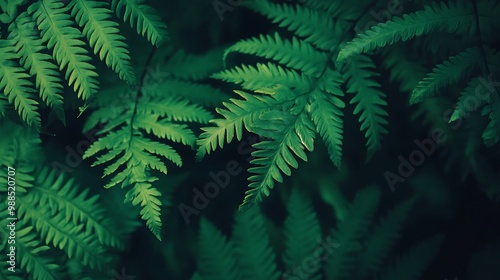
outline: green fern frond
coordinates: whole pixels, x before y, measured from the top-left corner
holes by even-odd
[[[54,280],[61,279],[60,269],[60,265],[57,264],[54,258],[49,255],[50,247],[43,245],[36,234],[32,232],[34,227],[30,226],[24,227],[24,226],[18,224],[22,228],[16,232],[16,243],[18,251],[16,253],[22,256],[20,263],[21,268],[28,273],[34,276],[34,279],[47,280]]]
[[[339,43],[339,38],[333,35],[341,33],[340,25],[336,25],[330,17],[322,11],[315,10],[310,8],[298,5],[282,4],[275,4],[265,0],[257,0],[247,4],[253,9],[271,19],[273,23],[277,23],[280,27],[284,27],[298,36],[302,37],[305,41],[314,45],[320,49],[326,51],[330,50]]]
[[[144,3],[144,0],[112,0],[111,5],[112,9],[120,16],[122,16],[124,21],[129,21],[132,28],[136,25],[137,33],[146,37],[153,45],[160,46],[168,37],[167,29],[161,19],[156,13],[155,9]]]
[[[55,172],[45,168],[37,174],[37,181],[34,187],[30,191],[30,198],[40,204],[49,207],[55,212],[64,213],[66,223],[72,222],[84,224],[86,231],[93,233],[102,245],[120,248],[124,247],[121,240],[116,234],[110,221],[104,217],[104,210],[97,202],[99,198],[98,196],[87,197],[90,190],[86,189],[82,192],[78,192],[78,188],[75,184],[73,179],[66,180],[63,176],[57,176]]]
[[[435,95],[441,88],[457,83],[460,79],[474,70],[480,67],[482,62],[481,57],[481,52],[479,48],[475,47],[476,48],[470,48],[462,52],[455,56],[450,57],[449,59],[438,65],[429,73],[419,83],[413,91],[410,100],[410,105],[420,101],[425,98]]]
[[[106,3],[98,1],[74,0],[70,2],[71,13],[80,27],[83,29],[83,33],[87,38],[96,55],[109,67],[117,73],[118,73],[120,78],[126,81],[130,84],[136,84],[136,79],[135,74],[130,62],[129,52],[123,36],[119,34],[118,24],[112,20],[112,12]]]
[[[10,104],[14,104],[15,109],[19,115],[27,124],[40,130],[41,122],[40,114],[36,111],[38,103],[34,98],[33,94],[35,91],[33,90],[34,86],[29,79],[29,75],[24,72],[24,69],[19,66],[14,62],[18,57],[13,46],[9,46],[9,41],[4,40],[0,40],[0,89],[2,89]]]
[[[316,131],[318,132],[326,146],[331,160],[335,166],[340,167],[341,163],[342,153],[343,127],[343,112],[340,110],[345,107],[345,103],[339,98],[345,95],[340,88],[341,75],[337,71],[328,70],[321,82],[321,86],[318,90],[313,91],[309,100],[310,106],[309,110],[311,118],[316,127]]]
[[[378,279],[383,280],[397,280],[401,279],[416,280],[420,279],[421,275],[429,264],[434,258],[440,247],[444,238],[444,234],[439,234],[421,242],[413,247],[404,255],[396,258],[393,264],[387,267],[386,271],[384,271]]]
[[[29,74],[36,77],[36,86],[39,91],[40,97],[55,113],[58,118],[64,123],[65,117],[63,107],[63,97],[61,96],[63,88],[61,84],[61,79],[58,72],[58,68],[53,62],[51,56],[45,53],[46,49],[36,30],[35,23],[28,14],[24,12],[16,18],[16,20],[9,27],[9,38],[14,41],[16,53],[21,57],[20,62],[24,69],[28,70]]]
[[[295,187],[292,191],[288,200],[287,207],[288,215],[284,223],[285,239],[285,243],[286,249],[283,256],[283,261],[286,267],[289,268],[295,265],[299,265],[308,257],[315,253],[315,249],[320,251],[321,247],[318,248],[318,242],[321,238],[322,235],[319,221],[316,214],[313,209],[309,198],[300,193],[299,189]],[[319,277],[318,273],[320,266],[318,266],[316,270],[310,271],[307,276],[307,279],[315,279]]]
[[[48,48],[53,51],[53,56],[59,66],[59,70],[66,68],[65,78],[81,100],[87,100],[97,93],[98,86],[97,75],[95,67],[88,62],[92,59],[89,56],[88,51],[84,48],[85,44],[82,40],[82,35],[80,31],[73,26],[73,21],[68,13],[68,9],[61,1],[55,0],[42,0],[32,4],[28,9],[28,13],[32,14],[38,25],[39,30],[41,30],[42,40],[46,43]]]
[[[234,91],[243,98],[243,100],[235,99],[230,99],[231,102],[222,102],[226,109],[217,108],[217,112],[224,118],[209,121],[217,126],[202,128],[203,132],[200,136],[197,142],[198,146],[197,158],[201,159],[205,154],[209,154],[218,147],[223,148],[225,143],[229,143],[235,138],[240,142],[243,132],[243,125],[248,131],[252,131],[251,125],[256,117],[275,106],[289,102],[294,98],[283,94],[277,94],[269,96],[263,95],[254,95],[241,91]]]
[[[348,93],[355,94],[349,104],[357,104],[354,110],[354,114],[360,114],[359,121],[361,124],[361,131],[366,130],[365,136],[367,140],[367,149],[368,147],[367,160],[371,158],[376,151],[380,148],[383,135],[388,133],[387,129],[385,128],[388,124],[387,118],[388,114],[383,108],[388,105],[385,100],[386,96],[380,89],[380,84],[374,81],[373,77],[379,76],[375,70],[375,65],[371,59],[365,55],[360,55],[352,59],[348,67],[344,68],[347,82]]]
[[[270,244],[269,237],[264,226],[264,219],[258,207],[253,207],[248,211],[236,213],[235,222],[231,241],[232,241],[235,247],[235,253],[239,268],[243,279],[254,280],[259,280],[264,279],[275,280],[279,279],[279,273],[276,264],[276,256]]]
[[[485,91],[481,87],[479,77],[471,79],[465,89],[461,92],[457,102],[454,110],[450,118],[449,122],[453,122],[459,119],[466,117],[478,108],[475,106],[479,107],[489,102],[490,99],[489,96],[483,100],[477,96],[478,90],[482,97],[482,91]]]
[[[151,172],[154,170],[167,175],[167,166],[163,160],[169,161],[180,167],[183,162],[181,157],[173,147],[159,140],[163,139],[189,146],[194,146],[196,139],[193,131],[189,128],[188,123],[206,123],[214,117],[202,107],[176,97],[166,97],[155,91],[144,90],[139,97],[126,100],[122,107],[107,106],[104,102],[103,107],[94,112],[89,118],[89,123],[84,126],[87,130],[100,123],[105,124],[99,133],[102,137],[92,144],[84,154],[84,158],[98,155],[92,166],[104,164],[109,164],[104,170],[103,177],[112,176],[110,180],[104,187],[109,188],[119,184],[124,188],[129,186],[133,187],[126,195],[126,200],[133,204],[142,206],[141,216],[155,236],[161,240],[161,230],[162,222],[160,216],[162,203],[159,198],[161,194],[151,183],[159,179]]]
[[[334,254],[326,261],[325,272],[328,279],[339,279],[353,275],[356,263],[355,253],[361,252],[361,247],[360,240],[368,234],[370,226],[372,223],[375,212],[379,205],[380,195],[380,190],[375,187],[369,187],[358,191],[354,200],[349,207],[348,213],[345,220],[339,222],[337,229],[332,231],[332,235],[335,241],[341,244]]]
[[[378,273],[383,267],[386,258],[400,236],[403,225],[416,199],[412,199],[399,205],[390,211],[386,216],[381,218],[380,220],[372,230],[368,238],[363,242],[364,246],[364,251],[359,255],[358,268],[359,266],[358,274],[362,280],[374,273]]]
[[[237,261],[235,254],[234,244],[217,229],[211,222],[204,218],[200,220],[199,243],[199,247],[197,261],[200,278],[206,280],[232,279],[236,280],[241,279],[237,265]]]
[[[348,43],[345,46],[339,53],[336,62],[341,63],[350,57],[354,55],[363,53],[401,41],[405,42],[416,36],[421,36],[436,31],[445,31],[449,33],[466,34],[474,34],[477,30],[474,11],[470,2],[459,1],[446,4],[443,2],[435,2],[424,7],[424,9],[410,14],[406,14],[401,17],[397,17],[387,22],[378,24]],[[492,2],[483,1],[478,3],[479,18],[482,33],[488,33],[494,31],[491,22],[496,18],[495,13],[498,13],[500,6]]]
[[[246,54],[250,54],[274,60],[286,66],[300,71],[311,76],[318,77],[322,71],[321,65],[327,60],[327,54],[316,50],[312,45],[295,37],[290,40],[286,39],[282,39],[279,33],[275,33],[274,36],[270,35],[261,35],[257,38],[243,40],[229,47],[224,53],[223,61],[232,52],[238,52]]]
[[[212,75],[212,78],[236,84],[241,84],[243,89],[254,91],[273,86],[277,84],[283,84],[300,92],[308,90],[312,84],[312,80],[307,76],[296,72],[295,70],[287,69],[269,62],[266,66],[266,64],[258,63],[256,68],[253,66],[242,65],[241,67],[236,67],[233,69],[223,71]]]
[[[275,138],[271,140],[265,140],[251,146],[257,150],[251,153],[254,158],[250,163],[256,166],[247,169],[252,174],[248,179],[250,189],[245,192],[245,198],[239,209],[246,209],[256,203],[261,202],[264,196],[269,196],[271,190],[274,186],[274,181],[281,183],[283,180],[281,173],[291,176],[291,168],[298,168],[298,163],[294,156],[296,156],[307,162],[307,157],[305,150],[312,151],[314,147],[314,136],[315,138],[314,125],[306,114],[299,109],[298,115],[292,115],[288,112],[272,111],[259,116],[263,123],[269,123],[270,135],[274,134]],[[275,123],[280,120],[286,120],[283,128],[277,131]],[[259,129],[267,129],[260,124]]]

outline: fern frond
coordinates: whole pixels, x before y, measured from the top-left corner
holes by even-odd
[[[39,91],[40,98],[54,111],[56,116],[64,123],[65,119],[63,107],[63,97],[61,96],[63,89],[57,67],[50,56],[45,53],[46,49],[36,31],[35,23],[28,14],[24,12],[16,18],[16,19],[9,27],[9,38],[13,40],[16,52],[21,57],[20,62],[24,69],[28,70],[29,74],[36,77],[36,86]]]
[[[63,2],[56,0],[42,0],[32,4],[28,9],[28,13],[33,15],[41,31],[42,39],[46,43],[48,48],[53,51],[53,57],[59,65],[59,70],[66,68],[65,78],[79,97],[85,101],[96,94],[98,87],[98,82],[95,78],[99,75],[95,72],[95,67],[88,62],[92,59],[89,56],[88,51],[84,48],[85,44],[82,40],[82,35],[80,31],[73,26],[73,22],[68,12],[68,8],[64,6]]]
[[[449,59],[438,65],[429,73],[424,78],[413,91],[410,100],[410,105],[420,101],[425,98],[435,95],[441,88],[454,84],[466,75],[471,73],[475,69],[479,68],[482,63],[481,56],[481,52],[479,48],[476,47],[470,48],[462,52],[455,56],[450,57]]]
[[[397,257],[392,265],[388,266],[387,270],[377,279],[384,280],[395,280],[399,279],[418,280],[427,267],[434,258],[440,247],[444,238],[444,234],[439,234],[421,242],[418,244],[413,246],[405,255]]]
[[[109,67],[117,73],[121,79],[126,81],[130,84],[136,84],[136,79],[135,74],[130,62],[130,58],[125,39],[119,32],[119,25],[112,20],[112,12],[104,2],[89,0],[75,0],[70,2],[71,14],[75,18],[78,25],[83,29],[83,33],[87,38],[96,55]]]
[[[364,250],[359,256],[358,266],[359,268],[358,272],[361,279],[366,279],[366,277],[378,272],[384,267],[382,267],[386,258],[400,236],[403,225],[416,199],[412,199],[399,205],[388,213],[386,216],[381,218],[379,222],[372,230],[368,238],[363,242],[364,246]]]
[[[129,21],[132,28],[136,27],[137,33],[147,38],[154,46],[160,46],[168,37],[167,29],[161,18],[157,15],[155,10],[144,2],[144,0],[112,0],[111,5],[112,9],[120,16],[123,16],[123,21]]]
[[[294,156],[296,156],[307,162],[307,156],[304,150],[312,151],[314,147],[314,138],[315,134],[313,124],[305,112],[295,115],[291,115],[287,112],[271,111],[260,116],[262,123],[266,123],[270,124],[270,134],[274,134],[275,138],[271,140],[265,140],[251,146],[257,150],[251,153],[254,158],[250,163],[256,166],[247,169],[252,174],[248,179],[250,189],[245,192],[245,198],[239,209],[245,209],[262,200],[264,196],[268,196],[271,190],[274,186],[274,181],[281,183],[283,180],[281,173],[291,176],[291,168],[298,168],[298,163]],[[286,121],[282,130],[276,130],[275,122],[281,119]],[[258,128],[263,129],[262,124]]]
[[[285,243],[286,249],[283,257],[283,261],[286,267],[289,268],[295,265],[299,265],[307,258],[316,253],[315,250],[319,250],[322,248],[317,246],[321,238],[321,230],[318,218],[313,209],[309,198],[302,195],[296,186],[292,191],[288,200],[287,207],[288,215],[284,223],[285,239]],[[308,271],[307,279],[317,279],[320,266],[317,266],[318,269],[313,269],[313,271]]]
[[[481,106],[489,102],[490,98],[489,96],[483,100],[483,99],[478,97],[478,91],[481,95],[480,97],[484,94],[480,93],[485,90],[481,86],[480,82],[479,77],[475,78],[471,79],[465,89],[461,92],[457,102],[454,110],[450,118],[449,122],[453,122],[457,120],[468,116],[475,111]]]
[[[335,166],[340,167],[342,156],[343,122],[342,118],[344,114],[341,110],[345,107],[345,103],[340,99],[344,94],[340,88],[341,75],[337,72],[329,70],[324,77],[320,88],[312,92],[311,96],[309,100],[310,106],[310,116],[316,127],[316,131],[318,132],[326,146],[331,160]],[[324,81],[328,79],[329,85]]]
[[[4,94],[8,99],[9,103],[13,104],[20,117],[29,125],[39,129],[41,124],[40,114],[36,111],[38,103],[33,97],[34,87],[29,79],[29,75],[25,73],[23,68],[19,67],[13,60],[18,58],[13,47],[8,45],[9,43],[4,40],[0,40],[0,89],[3,89]]]
[[[20,260],[20,267],[28,273],[34,276],[34,279],[47,280],[54,280],[61,279],[61,276],[59,272],[60,266],[56,263],[55,259],[48,255],[50,247],[42,244],[35,233],[31,232],[34,230],[32,226],[22,227],[16,233],[16,239],[17,251],[16,253],[22,256]]]
[[[466,34],[474,34],[477,30],[474,11],[472,7],[472,3],[463,1],[458,1],[447,4],[443,2],[435,2],[424,7],[424,9],[410,14],[406,14],[401,17],[397,17],[387,22],[378,24],[345,45],[345,47],[338,53],[337,62],[341,63],[350,57],[357,54],[368,52],[377,48],[393,44],[400,41],[404,42],[411,39],[416,36],[421,36],[436,31],[444,31],[449,33]],[[478,6],[481,31],[487,33],[492,32],[491,24],[487,23],[493,21],[495,17],[495,12],[498,13],[500,6],[492,2],[479,2]]]
[[[47,245],[51,244],[56,248],[63,250],[69,258],[77,258],[81,260],[84,265],[88,265],[93,269],[95,268],[102,269],[104,264],[106,263],[104,255],[104,249],[90,232],[85,230],[84,224],[68,223],[64,215],[60,214],[52,214],[50,209],[41,207],[34,209],[39,204],[32,198],[28,196],[18,196],[17,199],[19,202],[18,215],[33,224],[43,240]]]
[[[366,130],[365,136],[367,140],[367,160],[371,158],[376,151],[380,148],[383,135],[388,133],[387,129],[385,128],[388,124],[387,118],[389,114],[383,109],[388,104],[385,100],[386,95],[380,90],[381,86],[378,82],[374,81],[374,77],[379,76],[375,70],[375,65],[369,56],[361,55],[354,58],[349,65],[350,66],[345,68],[345,72],[347,83],[348,93],[355,94],[349,104],[357,104],[354,110],[354,114],[360,114],[359,121],[361,124],[361,131]]]
[[[335,24],[333,20],[326,14],[322,11],[315,10],[310,8],[298,5],[282,4],[275,4],[265,0],[257,0],[247,4],[253,9],[269,18],[273,23],[277,23],[281,27],[286,27],[288,30],[305,39],[305,41],[310,43],[322,50],[327,51],[335,47],[339,42],[339,38],[333,35],[342,33],[340,26]]]
[[[243,40],[229,47],[224,53],[223,61],[232,52],[238,52],[246,54],[250,54],[274,60],[286,66],[300,71],[311,76],[318,77],[322,71],[322,66],[325,62],[327,58],[327,54],[316,50],[312,45],[295,37],[293,37],[291,41],[287,39],[282,39],[279,33],[275,33],[274,36],[270,35],[261,35],[257,38]]]
[[[327,279],[341,279],[349,276],[353,274],[356,263],[355,253],[358,253],[361,249],[360,240],[368,234],[375,212],[378,207],[380,198],[380,190],[375,187],[369,187],[358,191],[354,200],[349,207],[348,213],[345,220],[341,221],[338,225],[336,230],[332,231],[332,235],[335,241],[341,244],[335,252],[326,262],[325,270]]]
[[[248,131],[252,130],[251,125],[256,117],[260,114],[270,109],[274,106],[277,106],[293,99],[293,97],[285,96],[281,94],[268,96],[262,95],[254,95],[241,91],[234,91],[244,99],[242,100],[234,99],[230,99],[231,102],[222,102],[226,109],[217,108],[217,112],[224,118],[209,121],[216,126],[202,128],[203,132],[200,136],[197,142],[198,146],[197,158],[201,159],[205,154],[209,154],[217,148],[218,145],[222,149],[225,143],[229,143],[235,138],[240,142],[243,132],[243,125]]]
[[[30,197],[35,201],[41,205],[46,205],[55,212],[64,213],[66,223],[72,222],[84,224],[87,231],[93,233],[101,244],[113,247],[123,248],[123,244],[113,229],[111,222],[104,217],[104,209],[97,203],[99,196],[88,197],[89,188],[79,193],[78,188],[75,184],[73,179],[67,180],[62,176],[57,176],[55,171],[51,171],[47,168],[45,168],[37,174],[37,181],[34,188],[30,189]]]
[[[200,278],[206,280],[232,279],[236,280],[241,279],[238,268],[235,253],[234,244],[225,237],[211,222],[204,218],[202,218],[200,222],[199,241],[199,247],[197,261]]]
[[[234,228],[231,241],[234,243],[236,257],[243,279],[254,280],[259,280],[264,279],[275,280],[279,279],[279,273],[277,269],[275,253],[270,245],[269,237],[264,226],[264,218],[257,207],[253,207],[248,211],[236,213]]]
[[[161,194],[151,183],[159,179],[151,171],[167,174],[167,166],[163,160],[169,161],[180,167],[183,162],[181,156],[172,146],[158,141],[158,139],[164,139],[190,146],[194,145],[196,138],[193,131],[188,127],[187,123],[207,123],[213,116],[201,106],[191,104],[183,99],[157,96],[151,91],[144,91],[141,96],[130,100],[120,109],[109,107],[104,107],[98,110],[89,118],[89,123],[84,127],[89,128],[100,123],[104,123],[105,127],[98,132],[103,136],[87,149],[83,157],[86,158],[98,155],[92,166],[104,164],[109,164],[104,170],[103,177],[112,176],[110,180],[104,187],[109,188],[119,184],[124,188],[129,186],[133,188],[126,193],[126,200],[133,204],[142,206],[141,216],[155,236],[161,240],[161,230],[162,222],[160,216],[162,202],[159,198]]]
[[[295,70],[287,69],[269,62],[267,65],[258,62],[257,67],[244,65],[220,72],[212,75],[212,78],[241,85],[243,89],[255,91],[263,88],[270,87],[279,84],[287,85],[290,88],[295,89],[300,92],[308,90],[312,84],[312,80],[307,76],[296,72]]]

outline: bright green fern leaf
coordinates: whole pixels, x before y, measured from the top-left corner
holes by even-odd
[[[71,13],[80,27],[83,28],[83,33],[87,38],[96,55],[109,67],[118,73],[120,78],[126,81],[130,84],[136,84],[136,79],[135,74],[130,62],[129,52],[123,36],[119,34],[118,24],[112,20],[112,12],[106,3],[98,1],[78,0],[72,0],[70,3]]]
[[[42,40],[47,43],[48,48],[53,51],[53,57],[59,65],[59,70],[66,68],[65,79],[67,79],[69,84],[81,99],[87,100],[97,93],[98,85],[96,78],[98,75],[95,71],[95,67],[88,62],[92,59],[89,56],[88,51],[84,48],[85,44],[82,40],[83,35],[73,24],[67,7],[65,7],[63,2],[56,0],[41,0],[33,4],[28,8],[28,12],[33,15],[37,22],[39,30],[41,30]]]

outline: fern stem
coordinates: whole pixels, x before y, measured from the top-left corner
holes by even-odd
[[[142,89],[145,78],[148,71],[147,70],[153,58],[157,48],[153,48],[151,52],[149,54],[145,64],[144,70],[139,81],[139,85],[136,96],[135,95],[134,108],[131,118],[130,125],[130,140],[128,144],[130,149],[130,147],[134,133],[133,125],[135,117],[137,114],[137,109],[140,97],[141,97],[142,93]]]

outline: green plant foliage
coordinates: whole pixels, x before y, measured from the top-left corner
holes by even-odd
[[[124,10],[124,21],[130,20],[132,27],[137,26],[137,32],[145,36],[157,46],[167,39],[166,27],[155,13],[154,9],[142,2],[132,1],[112,1],[111,5],[102,1],[87,1],[73,0],[69,1],[47,0],[32,1],[2,1],[0,6],[4,12],[0,17],[1,23],[8,25],[8,38],[0,38],[0,87],[4,90],[9,102],[28,125],[40,129],[41,123],[39,108],[40,99],[52,110],[61,121],[65,122],[62,93],[64,89],[60,71],[64,70],[64,78],[69,86],[85,104],[84,109],[94,99],[99,89],[98,73],[95,66],[91,64],[92,58],[87,49],[87,41],[95,55],[124,80],[131,84],[135,84],[136,80],[130,61],[128,46],[123,36],[119,32],[119,25],[112,17],[112,11],[121,14]],[[36,76],[35,85],[30,81],[29,76]],[[39,100],[36,95],[38,90]]]
[[[32,279],[59,279],[68,273],[64,265],[69,259],[78,260],[81,265],[101,274],[105,273],[106,266],[116,261],[116,257],[109,251],[111,247],[120,250],[124,248],[124,232],[118,233],[118,225],[105,215],[105,210],[97,195],[90,195],[88,189],[82,189],[71,179],[56,175],[55,171],[44,168],[37,168],[43,160],[39,146],[39,140],[37,135],[32,129],[19,127],[4,121],[0,125],[0,132],[7,137],[1,139],[8,142],[1,146],[12,148],[3,154],[0,161],[1,167],[0,181],[1,185],[7,185],[7,167],[15,166],[16,195],[15,206],[15,214],[18,219],[16,223],[16,243],[18,263],[20,266],[18,275],[28,276]],[[5,239],[9,234],[7,227],[2,227],[2,249],[6,249],[7,243]],[[0,212],[2,219],[6,221],[10,213],[5,206]],[[2,195],[7,195],[6,190],[2,189]]]
[[[225,50],[224,60],[232,53],[248,54],[270,60],[266,63],[258,63],[254,66],[245,64],[214,74],[213,78],[232,83],[240,84],[243,89],[255,92],[254,94],[236,91],[243,99],[224,103],[225,109],[217,109],[222,118],[211,121],[217,126],[204,128],[198,144],[198,154],[199,158],[232,141],[236,133],[236,139],[240,140],[244,129],[270,139],[254,144],[255,151],[252,155],[256,158],[251,163],[256,166],[250,168],[249,188],[240,209],[246,208],[268,196],[275,182],[283,182],[282,174],[291,175],[290,167],[298,168],[296,156],[307,162],[305,150],[313,151],[315,134],[320,135],[328,150],[331,160],[338,168],[342,163],[344,93],[343,86],[347,87],[347,93],[354,93],[350,103],[357,103],[354,114],[360,114],[361,131],[365,131],[369,159],[381,147],[382,135],[387,133],[387,118],[385,94],[380,91],[380,85],[373,80],[377,75],[375,68],[369,57],[363,57],[344,69],[338,69],[333,64],[333,58],[342,42],[340,39],[350,35],[344,30],[349,28],[347,21],[353,19],[353,12],[346,7],[337,7],[334,19],[323,8],[327,3],[312,2],[310,6],[290,4],[277,4],[262,0],[249,2],[248,6],[292,33],[290,40],[280,33],[243,40]]]
[[[292,189],[286,206],[288,214],[282,229],[284,237],[283,241],[285,248],[282,258],[283,269],[275,260],[275,248],[269,247],[269,234],[264,226],[265,218],[258,207],[254,207],[244,212],[237,213],[231,237],[227,238],[208,220],[202,219],[199,235],[199,253],[197,259],[198,270],[191,279],[214,279],[230,275],[232,279],[274,279],[298,277],[302,279],[413,279],[417,280],[435,255],[443,239],[443,235],[434,237],[412,247],[405,256],[394,261],[387,259],[398,240],[405,220],[414,204],[414,199],[408,200],[397,206],[378,222],[374,222],[376,212],[379,207],[380,190],[375,187],[368,187],[360,190],[353,201],[349,205],[345,220],[338,222],[336,227],[330,231],[330,235],[324,236],[316,213],[312,207],[310,199],[297,188]],[[402,276],[405,270],[409,271],[407,276]]]
[[[191,126],[195,124],[205,124],[214,117],[203,106],[190,102],[193,100],[201,102],[209,100],[203,96],[213,94],[212,102],[218,98],[222,98],[223,94],[208,85],[198,82],[210,73],[210,68],[192,70],[188,73],[182,71],[170,73],[179,65],[206,60],[220,52],[195,57],[182,51],[162,50],[150,60],[153,61],[164,61],[172,59],[169,63],[158,65],[160,73],[166,73],[154,78],[150,72],[145,72],[140,86],[136,89],[132,89],[127,97],[109,106],[108,100],[119,100],[119,90],[96,101],[97,106],[85,125],[87,131],[99,125],[101,137],[85,152],[84,158],[98,156],[93,165],[110,164],[105,168],[103,176],[112,176],[110,182],[103,187],[108,188],[119,185],[123,188],[130,186],[132,187],[126,195],[125,201],[130,202],[134,205],[140,205],[142,218],[156,237],[161,240],[161,193],[153,184],[158,178],[153,172],[167,174],[167,166],[162,160],[170,161],[180,168],[184,161],[172,145],[177,143],[193,148],[197,138]],[[195,93],[191,92],[192,88],[199,91]],[[165,201],[171,201],[167,197]],[[97,154],[106,151],[101,155]]]

